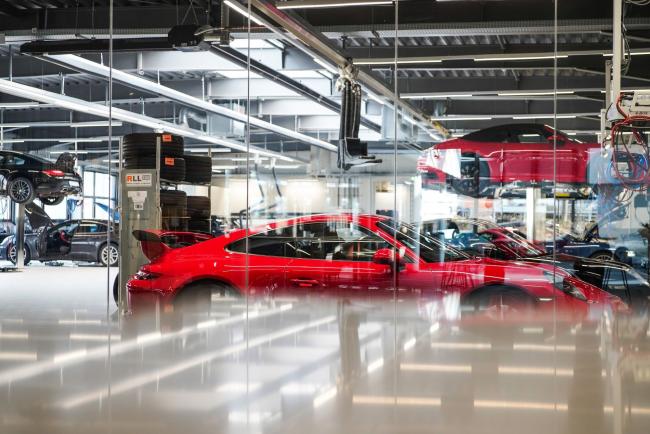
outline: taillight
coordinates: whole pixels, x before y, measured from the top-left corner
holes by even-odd
[[[52,177],[62,177],[66,174],[63,171],[54,169],[49,169],[51,170],[46,170],[42,171],[42,173]]]

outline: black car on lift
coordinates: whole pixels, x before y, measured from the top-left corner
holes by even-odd
[[[32,260],[49,261],[67,260],[89,262],[97,262],[104,266],[118,266],[118,229],[116,224],[111,224],[111,240],[109,245],[107,238],[109,223],[105,220],[82,219],[65,221],[61,223],[54,224],[47,214],[39,207],[32,203],[26,206],[26,216],[30,226],[26,225],[25,244],[25,265]],[[16,264],[15,234],[5,238],[0,244],[0,260],[8,260]]]
[[[75,159],[71,154],[65,153],[60,156],[55,163],[39,157],[12,151],[0,151],[0,194],[5,194],[13,201],[20,204],[30,203],[37,197],[44,205],[56,205],[62,202],[67,195],[82,193],[82,179],[74,169]]]

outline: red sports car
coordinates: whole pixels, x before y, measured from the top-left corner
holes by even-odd
[[[172,248],[155,232],[135,232],[151,262],[143,267],[127,284],[131,306],[138,310],[143,303],[187,304],[194,307],[209,304],[214,294],[259,296],[278,295],[326,295],[352,297],[369,297],[394,296],[397,281],[398,296],[435,297],[455,293],[478,308],[486,306],[523,304],[527,306],[555,304],[568,309],[585,309],[589,303],[610,303],[616,298],[558,268],[556,275],[544,267],[516,261],[506,261],[470,256],[439,239],[427,236],[414,227],[383,216],[341,214],[308,216],[270,224],[255,230],[240,230],[186,247]]]
[[[492,127],[471,133],[459,138],[440,143],[427,150],[418,161],[418,170],[425,174],[429,182],[438,183],[449,183],[455,191],[461,194],[474,197],[488,195],[490,189],[495,186],[518,182],[525,184],[538,184],[546,181],[581,185],[588,184],[589,179],[588,166],[591,150],[600,149],[599,143],[584,143],[574,140],[547,125],[533,124],[514,124]],[[554,172],[554,158],[557,166]]]

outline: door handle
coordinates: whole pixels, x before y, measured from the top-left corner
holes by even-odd
[[[314,279],[300,278],[294,278],[296,279],[291,279],[291,282],[295,285],[299,287],[313,287],[320,286],[320,282],[319,281]]]

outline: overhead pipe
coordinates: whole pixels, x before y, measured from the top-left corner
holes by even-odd
[[[226,147],[242,152],[248,152],[265,156],[274,157],[286,161],[297,161],[292,158],[282,154],[251,146],[230,139],[215,137],[206,133],[177,125],[173,123],[121,109],[87,101],[21,84],[4,79],[0,79],[0,92],[35,101],[73,111],[83,112],[83,113],[107,119],[111,117],[114,119],[151,129],[170,133],[204,142]]]
[[[250,121],[251,125],[325,149],[334,152],[338,150],[336,146],[328,142],[264,121],[200,99],[168,87],[150,81],[138,76],[115,69],[112,72],[112,78],[114,82],[146,92],[159,95],[193,108],[226,117],[246,124]],[[66,54],[64,55],[46,55],[41,58],[56,64],[105,79],[109,78],[110,69],[108,67],[75,55]]]
[[[320,57],[338,65],[344,65],[349,62],[324,36],[318,34],[305,22],[294,14],[290,14],[277,8],[274,3],[268,0],[250,0],[251,5],[292,35],[289,41],[302,51],[316,58]],[[426,114],[409,103],[402,100],[385,84],[376,78],[368,71],[359,68],[357,78],[360,83],[373,92],[386,97],[392,103],[416,120],[419,126],[425,129],[429,128],[437,130],[441,136],[448,137],[449,133],[443,126],[436,122],[432,122]],[[271,31],[286,39],[286,33],[272,25],[266,25]]]
[[[289,89],[337,113],[341,112],[341,104],[338,103],[326,97],[297,81],[251,58],[250,63],[251,71],[265,78],[278,83],[284,87]],[[245,68],[247,67],[249,61],[248,56],[230,47],[213,46],[209,48],[209,52],[213,53]],[[376,132],[381,132],[381,125],[375,123],[367,119],[361,119],[361,124]]]

